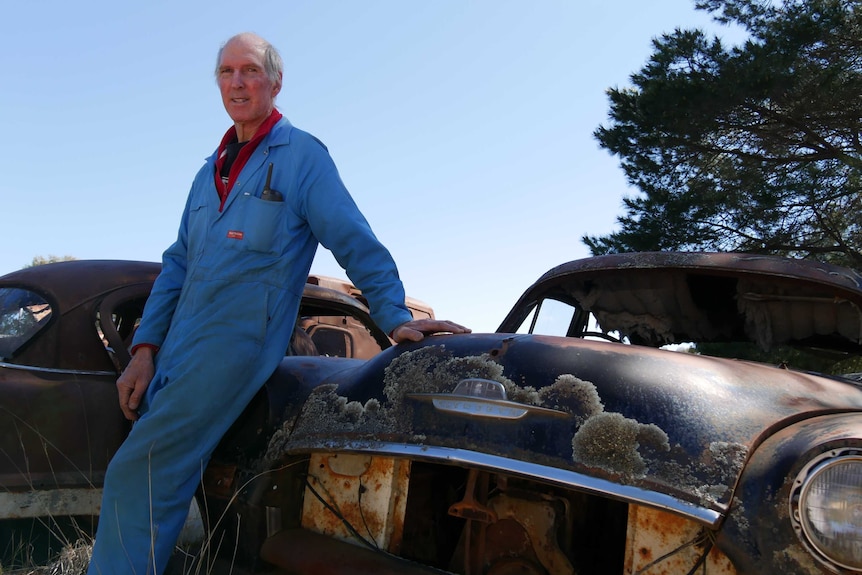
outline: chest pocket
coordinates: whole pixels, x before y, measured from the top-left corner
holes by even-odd
[[[199,201],[189,205],[188,242],[189,242],[188,249],[190,255],[198,255],[204,250],[204,244],[209,226],[208,215],[208,209],[205,202]]]
[[[267,201],[254,196],[244,196],[237,198],[237,203],[231,207],[238,212],[238,217],[232,220],[237,229],[229,231],[235,236],[226,244],[233,249],[254,251],[274,255],[282,254],[285,231],[285,220],[287,207],[284,201]]]

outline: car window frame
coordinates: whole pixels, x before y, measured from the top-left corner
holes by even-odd
[[[101,300],[96,308],[98,317],[94,319],[94,327],[97,322],[110,349],[106,350],[109,354],[119,374],[127,367],[131,360],[131,353],[119,333],[113,319],[114,313],[120,306],[141,298],[145,304],[151,292],[151,284],[145,283],[124,286],[108,294]]]

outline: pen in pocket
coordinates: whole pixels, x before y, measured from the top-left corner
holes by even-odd
[[[279,202],[283,201],[283,195],[279,192],[270,188],[273,167],[273,163],[270,163],[268,167],[268,171],[264,187],[261,196],[261,200]]]

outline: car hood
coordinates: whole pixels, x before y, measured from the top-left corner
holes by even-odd
[[[715,523],[728,510],[736,483],[750,452],[771,432],[792,422],[822,414],[862,409],[862,390],[847,382],[758,364],[613,343],[533,335],[473,334],[430,337],[420,343],[395,346],[364,364],[349,364],[318,379],[312,376],[317,358],[286,358],[277,375],[279,388],[292,391],[284,423],[269,446],[269,453],[286,454],[324,450],[376,453],[483,466],[506,474],[528,476],[628,500],[668,508],[707,523]],[[483,393],[494,383],[499,383],[505,396]]]
[[[616,331],[636,343],[656,346],[670,343],[754,341],[763,349],[786,343],[859,352],[862,338],[862,275],[852,270],[810,261],[747,254],[654,252],[650,253],[616,254],[573,261],[550,270],[528,289],[497,331],[508,332],[517,330],[533,306],[544,298],[554,298],[593,313],[605,331]]]

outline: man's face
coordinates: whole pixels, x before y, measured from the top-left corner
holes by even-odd
[[[236,125],[240,141],[247,140],[269,115],[274,106],[274,100],[280,89],[280,83],[274,83],[267,75],[264,67],[263,52],[259,45],[251,41],[240,38],[231,41],[224,47],[218,69],[217,78],[224,106],[227,112]]]

